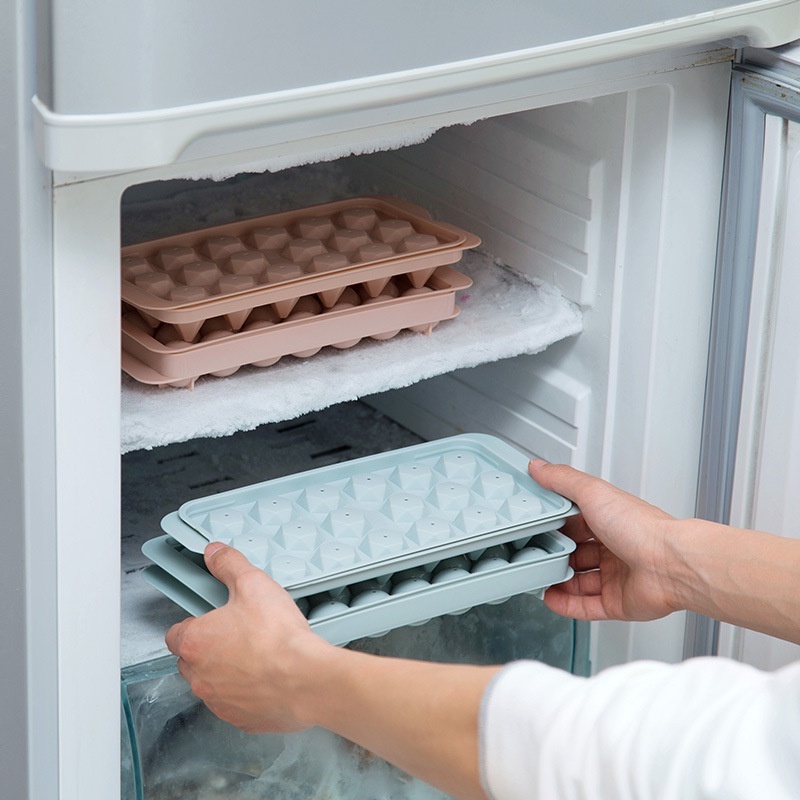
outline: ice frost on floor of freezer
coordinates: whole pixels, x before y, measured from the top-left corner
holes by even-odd
[[[153,679],[128,683],[127,692],[137,731],[137,743],[144,773],[144,784],[148,800],[184,800],[189,797],[205,800],[343,800],[355,798],[380,798],[384,800],[443,800],[446,795],[409,776],[361,748],[319,728],[286,736],[250,736],[217,719],[196,699],[176,672]],[[497,606],[481,606],[462,615],[437,618],[423,626],[397,629],[383,637],[353,642],[351,648],[377,654],[426,660],[484,664],[502,663],[518,658],[534,658],[557,667],[571,669],[575,631],[572,622],[554,615],[532,597],[523,594]]]
[[[161,722],[160,730],[155,728],[155,720],[139,720],[140,725],[150,728],[150,737],[139,728],[139,743],[147,800],[267,800],[350,800],[354,798],[380,798],[384,800],[444,800],[446,795],[418,780],[412,778],[366,750],[320,728],[286,736],[249,736],[218,720],[201,704],[183,694],[163,697],[157,692],[151,696],[155,707],[170,708],[170,700],[190,700],[190,705]],[[176,690],[178,678],[161,683],[167,692]]]
[[[309,360],[287,359],[267,369],[245,368],[229,379],[211,378],[200,380],[191,392],[175,389],[157,389],[141,386],[131,379],[123,380],[122,407],[122,452],[207,436],[223,436],[238,430],[251,429],[262,423],[290,419],[311,411],[383,391],[400,388],[437,375],[522,354],[535,353],[564,338],[578,333],[582,328],[581,312],[555,289],[496,265],[488,254],[467,253],[459,268],[473,279],[474,286],[457,296],[457,304],[463,309],[459,318],[442,324],[429,336],[406,332],[387,342],[369,341],[347,351],[321,352]]]
[[[430,786],[403,773],[368,751],[321,729],[313,729],[301,735],[285,738],[285,747],[269,768],[251,783],[237,796],[236,800],[261,800],[267,798],[343,800],[359,797],[392,800],[443,800],[448,796]],[[231,799],[222,792],[218,798],[204,794],[210,800]]]

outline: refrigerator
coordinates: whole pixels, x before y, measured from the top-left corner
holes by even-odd
[[[797,128],[800,6],[796,1],[651,3],[498,4],[349,2],[338,4],[183,3],[8,3],[0,13],[0,61],[4,68],[0,163],[6,202],[0,228],[6,247],[0,328],[4,335],[2,392],[4,553],[0,568],[2,607],[2,772],[9,797],[75,799],[194,796],[308,796],[309,787],[348,786],[343,795],[423,797],[427,789],[316,731],[305,739],[239,738],[193,703],[157,639],[174,609],[144,589],[127,541],[158,525],[159,504],[219,485],[281,472],[464,431],[491,433],[527,452],[593,472],[672,512],[794,535],[799,353],[793,327]],[[394,194],[480,236],[483,248],[466,267],[494,277],[507,267],[534,289],[518,308],[502,297],[486,313],[490,330],[513,323],[485,352],[482,333],[471,332],[468,298],[459,318],[429,337],[431,349],[406,360],[389,340],[374,357],[373,368],[356,373],[356,352],[202,381],[191,391],[141,387],[120,376],[120,246],[139,239],[352,193]],[[536,657],[583,674],[640,657],[672,661],[717,652],[770,668],[796,658],[796,648],[687,613],[651,623],[577,625],[549,617],[535,598],[526,595],[353,646],[420,657],[482,659]],[[360,374],[355,390],[337,376]]]

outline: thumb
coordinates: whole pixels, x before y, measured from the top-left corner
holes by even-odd
[[[256,569],[241,552],[220,542],[211,542],[204,550],[205,563],[212,575],[225,584],[229,591],[229,595],[233,594],[236,581],[241,576],[252,570]]]
[[[165,636],[165,642],[169,651],[175,655],[179,656],[183,639],[185,635],[187,628],[191,623],[193,619],[187,619],[174,624],[170,627]]]
[[[561,464],[551,464],[540,459],[533,459],[528,466],[529,475],[543,488],[556,492],[580,505],[579,498],[590,484],[599,483],[598,479],[592,477],[567,465]]]

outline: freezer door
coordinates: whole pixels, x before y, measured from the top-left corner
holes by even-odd
[[[687,0],[596,3],[578,0],[552,4],[499,0],[491,5],[457,0],[391,2],[387,0],[344,0],[335,4],[298,0],[292,3],[198,0],[143,0],[139,3],[49,0],[39,18],[39,83],[35,100],[40,150],[46,165],[59,170],[89,171],[152,166],[173,162],[191,143],[210,131],[240,131],[292,121],[305,123],[304,131],[329,132],[331,118],[343,112],[364,112],[359,125],[387,122],[386,107],[412,103],[407,112],[417,124],[432,113],[485,105],[482,89],[506,85],[505,93],[492,92],[492,103],[513,92],[517,81],[590,67],[655,52],[724,41],[766,46],[782,44],[800,36],[800,0],[763,0],[737,5],[721,0]]]
[[[800,216],[800,46],[792,45],[773,51],[746,51],[734,71],[727,199],[723,219],[715,317],[715,338],[706,414],[706,436],[700,514],[738,526],[799,538],[800,480],[800,340],[797,335],[797,309],[800,304],[800,233],[796,221]],[[707,626],[706,648],[771,670],[800,657],[800,647],[731,626]],[[704,651],[698,636],[694,653]]]

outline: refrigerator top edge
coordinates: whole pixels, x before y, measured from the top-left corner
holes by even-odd
[[[786,80],[791,80],[800,85],[800,41],[794,41],[782,46],[771,49],[764,49],[748,47],[744,48],[740,54],[738,61],[744,67],[773,73]]]
[[[39,37],[41,70],[34,105],[34,122],[39,155],[49,168],[65,172],[102,173],[163,166],[184,159],[188,147],[209,134],[262,130],[273,125],[288,133],[293,123],[317,134],[335,132],[334,118],[350,115],[353,130],[393,117],[387,110],[405,107],[405,119],[419,125],[439,113],[472,110],[473,116],[493,101],[552,92],[551,78],[654,54],[725,42],[769,48],[800,37],[800,0],[765,0],[730,6],[722,0],[675,0],[667,15],[656,0],[632,4],[616,0],[602,5],[572,0],[555,7],[505,0],[492,5],[491,15],[484,4],[445,0],[432,5],[413,0],[398,6],[385,0],[351,0],[331,5],[302,0],[288,5],[237,0],[221,5],[208,0],[179,0],[165,5],[152,0],[133,5],[50,0]],[[232,138],[223,147],[232,152],[261,145],[261,140]]]

